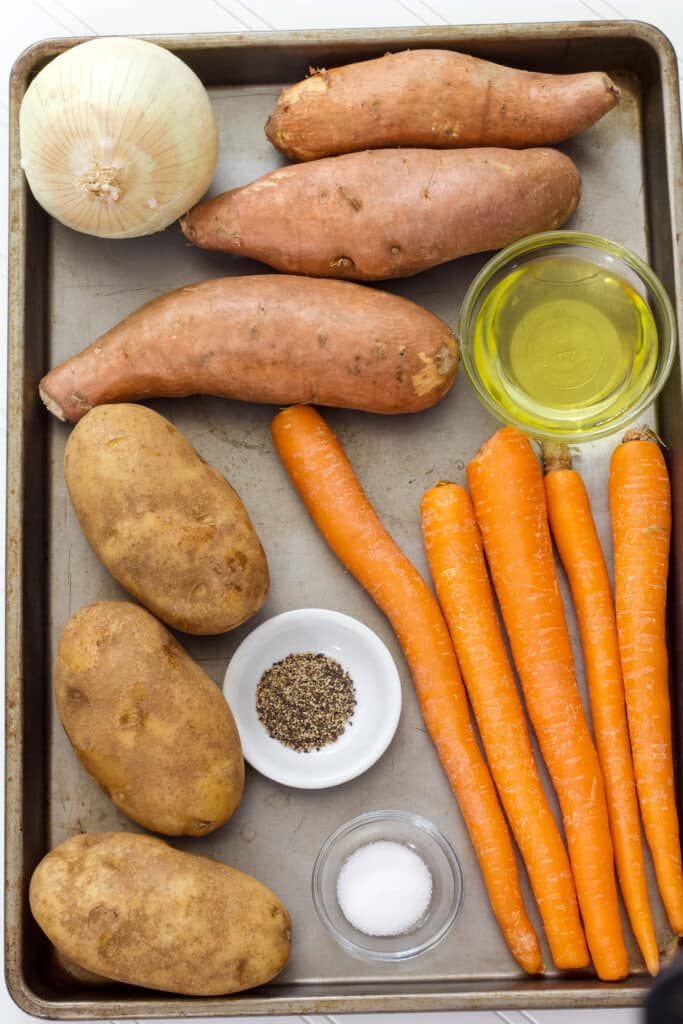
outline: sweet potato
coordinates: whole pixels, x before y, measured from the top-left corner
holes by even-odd
[[[196,245],[256,258],[282,271],[359,280],[375,280],[407,276],[463,255],[500,248],[531,233],[560,227],[574,211],[580,196],[580,174],[570,158],[553,149],[517,150],[484,148],[464,150],[389,149],[366,151],[284,167],[242,187],[228,191],[193,208],[180,223],[187,238]]]
[[[518,148],[558,143],[590,127],[617,103],[618,89],[605,73],[595,72],[567,75],[543,74],[508,68],[452,51],[418,50],[385,55],[381,58],[315,72],[310,77],[284,89],[265,128],[267,138],[291,160],[307,160],[372,148],[399,146],[458,148],[477,146],[500,146]]]
[[[458,361],[457,341],[448,326],[433,314],[407,299],[350,283],[281,275],[262,275],[211,280],[178,289],[147,303],[80,353],[50,371],[40,384],[41,397],[51,412],[64,420],[76,421],[95,405],[154,397],[178,397],[202,393],[249,401],[286,405],[312,402],[382,413],[414,412],[429,407],[445,394],[454,380]]]

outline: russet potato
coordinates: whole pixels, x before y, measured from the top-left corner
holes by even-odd
[[[205,835],[225,823],[238,807],[244,788],[244,763],[239,735],[232,713],[221,691],[161,624],[149,612],[129,602],[105,601],[84,607],[67,622],[61,636],[54,673],[55,693],[59,715],[78,758],[119,808],[133,820],[148,829],[170,835]]]
[[[29,893],[31,910],[36,921],[59,952],[84,969],[118,981],[154,989],[197,996],[230,994],[266,983],[284,967],[290,954],[291,920],[282,902],[265,886],[247,874],[208,858],[175,850],[159,838],[118,832],[74,836],[63,842],[43,858],[33,873]]]
[[[67,442],[64,463],[65,480],[78,520],[92,548],[117,581],[147,608],[171,627],[193,634],[218,634],[236,627],[260,610],[268,594],[269,576],[265,554],[240,497],[219,472],[203,460],[188,441],[168,420],[145,406],[125,403],[95,407],[76,425]]]

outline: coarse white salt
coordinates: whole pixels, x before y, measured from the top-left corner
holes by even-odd
[[[427,911],[432,898],[432,876],[426,864],[414,850],[403,843],[386,840],[377,840],[358,848],[346,860],[339,873],[337,883],[337,899],[343,915],[353,927],[369,936],[395,936],[407,932],[417,924]]]

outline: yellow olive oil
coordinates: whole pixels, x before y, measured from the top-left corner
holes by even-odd
[[[484,387],[501,406],[529,428],[546,432],[571,430],[580,434],[614,419],[637,400],[651,380],[657,362],[658,342],[656,325],[648,305],[626,281],[606,268],[573,256],[555,255],[537,259],[510,273],[495,286],[483,302],[475,322],[473,336],[473,358]]]

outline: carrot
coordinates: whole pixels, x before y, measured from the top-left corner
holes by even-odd
[[[637,796],[628,727],[614,606],[608,572],[582,477],[571,468],[571,459],[567,445],[547,443],[542,446],[545,472],[545,487],[551,531],[569,582],[580,629],[595,739],[605,784],[607,804],[618,876],[625,905],[633,931],[650,974],[657,975],[659,967],[659,957],[648,893]]]
[[[589,962],[569,860],[537,770],[526,721],[498,621],[483,552],[481,537],[466,490],[458,485],[446,483],[431,488],[422,497],[421,512],[426,551],[439,602],[444,613],[498,793],[521,852],[542,917],[554,962],[558,968],[579,968]]]
[[[628,974],[628,957],[622,934],[604,786],[597,756],[587,724],[574,671],[572,651],[553,558],[541,469],[529,441],[514,428],[504,428],[494,435],[467,466],[467,478],[489,565],[532,723],[560,803],[572,868],[589,948],[599,978],[613,981]]]
[[[665,623],[668,566],[671,528],[671,498],[667,468],[654,436],[648,429],[629,431],[612,455],[609,479],[609,494],[614,550],[616,618],[636,781],[645,834],[650,848],[660,892],[673,931],[683,934],[683,879],[678,817],[675,803]]]
[[[513,844],[498,799],[471,725],[467,701],[447,627],[433,595],[422,578],[384,528],[360,484],[337,438],[313,407],[299,406],[285,409],[274,418],[272,429],[275,445],[285,467],[313,519],[335,554],[378,604],[394,628],[409,665],[427,727],[467,825],[480,865],[495,915],[515,959],[529,973],[543,970],[539,942],[524,908]]]

